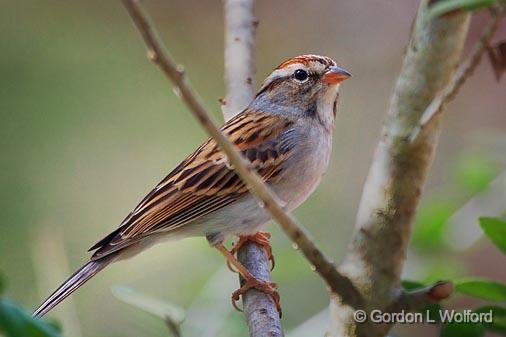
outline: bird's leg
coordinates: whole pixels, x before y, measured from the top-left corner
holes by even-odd
[[[236,310],[242,311],[235,302],[239,300],[240,296],[250,289],[254,288],[265,293],[270,296],[273,300],[275,304],[277,309],[281,316],[280,296],[276,290],[277,286],[276,283],[268,281],[261,280],[252,275],[235,257],[232,253],[225,248],[222,244],[214,246],[225,256],[228,263],[234,267],[237,270],[244,280],[244,284],[238,290],[234,291],[231,298],[232,300],[232,304]]]
[[[271,264],[271,270],[273,270],[275,266],[275,261],[274,257],[272,253],[272,248],[269,241],[271,234],[267,232],[260,231],[252,235],[239,236],[239,240],[235,243],[230,251],[231,255],[235,255],[238,251],[246,242],[250,241],[262,246]],[[227,261],[228,268],[234,271],[231,267],[231,263]]]

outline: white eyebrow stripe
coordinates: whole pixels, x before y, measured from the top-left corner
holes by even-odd
[[[327,63],[334,65],[336,64],[333,60],[321,57],[318,58],[325,60],[325,62],[321,62],[316,60],[317,56],[313,55],[305,55],[305,57],[310,58],[316,58],[312,60],[306,60],[303,62],[296,62],[290,63],[284,66],[273,71],[264,81],[259,91],[261,91],[267,86],[277,79],[290,77],[297,69],[302,69],[310,73],[323,73],[327,67]]]
[[[314,73],[323,72],[326,66],[316,61],[311,61],[308,65],[301,63],[293,63],[286,66],[280,69],[273,71],[271,75],[268,77],[264,83],[269,83],[276,79],[285,77],[289,77],[298,69],[302,69],[310,73]]]
[[[294,72],[295,70],[299,69],[303,69],[307,71],[307,66],[301,63],[293,63],[281,69],[278,69],[274,71],[273,72],[269,77],[276,78],[286,77],[291,76]]]
[[[262,85],[260,90],[262,90],[271,83],[276,80],[280,78],[290,77],[293,73],[294,71],[298,69],[302,69],[307,70],[306,66],[304,64],[300,63],[294,63],[280,69],[277,69],[270,74],[264,81]]]

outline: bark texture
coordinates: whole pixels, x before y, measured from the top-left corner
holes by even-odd
[[[266,294],[255,289],[251,289],[243,295],[243,308],[250,334],[251,337],[283,337],[283,333],[280,316],[272,299]],[[262,247],[254,243],[250,242],[242,247],[238,253],[238,259],[256,278],[267,281],[271,281],[270,272],[270,263]]]
[[[387,310],[402,294],[400,279],[415,214],[437,142],[439,131],[439,115],[418,137],[415,142],[409,142],[409,136],[418,123],[424,111],[434,98],[447,84],[457,68],[462,52],[469,24],[469,14],[464,12],[455,12],[439,17],[430,19],[425,16],[429,1],[425,0],[421,3],[401,71],[396,84],[385,123],[364,188],[358,212],[354,235],[344,260],[339,269],[345,275],[349,277],[364,297],[364,307],[367,313],[373,309]],[[326,336],[384,336],[391,326],[368,323],[358,324],[353,321],[353,309],[341,303],[338,296],[331,300],[331,322]]]

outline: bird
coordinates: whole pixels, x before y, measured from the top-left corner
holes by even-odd
[[[279,300],[275,283],[256,279],[235,257],[238,247],[247,240],[255,241],[264,246],[270,259],[269,234],[262,231],[264,225],[271,220],[271,216],[250,192],[228,161],[227,157],[213,138],[209,138],[177,166],[150,191],[120,224],[117,228],[90,248],[93,253],[89,260],[54,291],[32,314],[40,318],[111,263],[131,257],[159,242],[198,236],[205,237],[211,246],[218,249],[245,280],[244,285],[231,295],[233,303],[248,289],[256,288],[270,295],[280,311]],[[291,211],[304,202],[319,184],[329,164],[340,84],[352,75],[329,57],[308,54],[286,59],[265,79],[256,95],[246,108],[224,124],[220,129],[229,139],[283,204],[286,211]],[[238,244],[230,250],[224,247],[224,240],[230,236],[239,236]]]

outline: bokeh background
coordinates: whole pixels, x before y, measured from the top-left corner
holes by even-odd
[[[80,1],[25,0],[2,1],[0,13],[0,134],[1,167],[0,270],[8,279],[8,296],[31,310],[90,255],[85,250],[114,228],[156,182],[205,139],[205,135],[160,71],[146,60],[145,49],[120,1]],[[325,252],[339,261],[350,238],[361,191],[402,58],[417,5],[415,0],[299,1],[258,1],[257,84],[283,59],[307,52],[331,56],[354,75],[342,87],[331,165],[318,191],[295,212]],[[505,259],[488,241],[482,239],[477,220],[479,215],[504,216],[506,183],[506,82],[497,83],[486,58],[446,113],[441,140],[425,192],[404,277],[424,281],[465,276],[483,276],[506,281],[506,269],[492,266],[504,265]],[[229,310],[229,294],[237,285],[236,274],[219,271],[225,264],[220,254],[211,249],[203,238],[159,245],[129,261],[118,263],[105,270],[51,314],[64,324],[65,336],[167,336],[163,322],[116,299],[111,292],[111,285],[125,285],[150,296],[188,308],[201,297],[216,294],[209,307],[224,310],[223,320],[215,323],[218,336],[246,336],[242,314]],[[218,98],[224,96],[223,73],[223,18],[221,1],[145,1],[145,6],[174,58],[185,66],[191,81],[218,123],[222,121]],[[275,225],[270,225],[277,264],[272,277],[279,283],[284,314],[283,325],[289,331],[325,308],[329,300],[323,283]],[[473,45],[486,18],[486,12],[474,16],[468,44]],[[397,329],[398,335],[423,336],[435,327],[406,326]],[[449,306],[461,307],[472,304],[465,298],[455,298]],[[206,325],[205,317],[186,323],[201,328]],[[208,283],[213,276],[219,280],[211,292]],[[497,36],[506,38],[506,27],[502,27]]]

